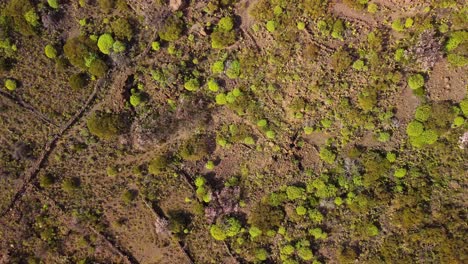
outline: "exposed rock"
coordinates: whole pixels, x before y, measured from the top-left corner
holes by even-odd
[[[176,11],[184,7],[185,3],[184,0],[170,0],[170,1],[169,5],[172,10],[175,11]]]

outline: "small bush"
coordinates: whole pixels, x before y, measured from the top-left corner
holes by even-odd
[[[466,98],[460,102],[459,105],[462,112],[465,116],[466,117],[468,117],[468,98]]]
[[[418,107],[417,108],[415,114],[415,119],[421,122],[424,122],[428,120],[431,115],[431,110],[432,110],[430,105],[422,105]]]
[[[57,51],[53,46],[49,44],[49,45],[46,46],[44,50],[45,54],[48,58],[53,59],[57,57]]]
[[[217,61],[211,66],[211,70],[213,74],[219,74],[224,72],[224,62],[222,61]]]
[[[212,225],[210,228],[210,233],[212,237],[216,240],[222,241],[226,239],[227,237],[227,236],[223,229],[217,225]]]
[[[194,78],[193,78],[184,83],[184,88],[189,91],[193,91],[191,92],[198,90],[200,86],[200,83],[198,79]]]
[[[169,159],[164,155],[159,155],[161,156],[158,156],[151,161],[148,167],[148,171],[150,174],[157,175],[167,167],[169,163]]]
[[[451,51],[456,49],[459,45],[468,40],[468,32],[466,31],[457,31],[452,33],[451,33],[450,37],[447,42],[445,46],[447,51]]]
[[[114,137],[123,133],[126,127],[126,125],[121,116],[115,114],[96,112],[87,120],[87,126],[90,132],[94,135],[102,139],[109,139]]]
[[[173,16],[166,20],[164,27],[159,31],[159,37],[163,40],[171,42],[174,41],[178,40],[182,34],[183,33],[184,25],[183,21],[178,18],[174,16]]]
[[[424,129],[424,125],[418,121],[413,121],[409,123],[406,130],[407,134],[411,137],[415,137],[421,135]]]
[[[110,53],[112,50],[114,42],[115,42],[114,39],[111,34],[107,33],[105,33],[100,36],[98,40],[97,45],[100,51],[105,54],[110,54]]]
[[[16,90],[17,86],[17,82],[15,80],[11,79],[6,79],[4,85],[4,86],[7,90],[12,91]]]
[[[255,258],[260,261],[264,261],[268,259],[268,254],[267,250],[263,249],[262,247],[261,249],[257,249],[255,252]]]
[[[230,17],[222,17],[218,23],[218,30],[228,32],[232,30],[234,26],[234,22],[232,18]]]
[[[211,42],[212,48],[217,49],[221,49],[229,46],[235,43],[236,41],[236,36],[234,31],[227,31],[229,32],[223,31],[216,31],[211,34]]]
[[[133,35],[133,30],[131,25],[128,21],[128,20],[123,18],[119,18],[117,19],[111,23],[111,28],[114,35],[119,39],[125,39],[129,41],[132,39]]]
[[[394,21],[393,21],[391,25],[392,29],[396,31],[400,32],[404,31],[405,27],[404,29],[404,25],[401,20],[402,19],[398,19]]]
[[[277,23],[275,21],[271,20],[269,21],[267,21],[266,26],[267,31],[271,32],[271,33],[275,31],[277,26]]]
[[[129,204],[134,201],[137,197],[138,196],[138,192],[135,190],[126,190],[122,195],[122,201],[123,199],[124,203]]]
[[[334,153],[330,150],[326,148],[321,148],[319,154],[320,158],[324,161],[329,164],[333,164],[336,158],[336,154]]]
[[[344,26],[343,21],[341,19],[337,19],[333,25],[333,27],[332,34],[331,34],[333,38],[343,40],[343,36]]]
[[[65,179],[62,183],[62,188],[64,192],[70,193],[74,191],[79,189],[80,185],[80,182],[78,178],[67,178],[69,179]]]
[[[208,89],[213,92],[218,92],[219,90],[219,86],[218,82],[214,79],[209,79],[207,83]]]
[[[406,176],[407,170],[404,168],[399,168],[395,170],[394,175],[395,177],[400,178],[404,178],[402,177]]]
[[[409,87],[413,90],[416,90],[423,87],[425,82],[424,81],[424,77],[420,74],[416,74],[411,76],[408,78],[408,83]]]
[[[59,7],[59,5],[58,0],[47,0],[49,6],[54,9],[58,9]]]
[[[239,77],[240,76],[241,66],[239,61],[237,60],[235,60],[231,62],[226,71],[226,75],[231,79],[235,79]]]
[[[88,70],[91,74],[97,77],[103,77],[107,72],[108,68],[107,64],[103,61],[99,59],[96,59],[92,61]]]
[[[307,261],[311,260],[314,256],[312,250],[306,247],[300,247],[297,251],[297,255],[303,260]]]
[[[78,90],[83,88],[87,86],[88,82],[88,78],[87,78],[86,74],[82,73],[78,73],[73,75],[69,78],[69,83],[70,87],[74,90]]]
[[[54,182],[55,180],[53,176],[49,174],[44,174],[40,176],[39,180],[39,184],[42,188],[46,188],[51,186]]]
[[[304,188],[299,187],[295,186],[288,186],[286,190],[286,193],[289,200],[303,199],[305,192]]]

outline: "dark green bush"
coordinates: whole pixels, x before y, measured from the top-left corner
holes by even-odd
[[[25,36],[37,35],[35,27],[38,25],[37,19],[38,20],[36,12],[34,7],[29,0],[10,0],[7,5],[5,10],[6,10],[5,14],[12,18],[13,24],[14,29]]]
[[[123,117],[119,115],[115,114],[99,112],[95,112],[87,121],[87,126],[90,132],[94,135],[100,138],[105,139],[109,139],[123,133],[127,127],[126,123]]]
[[[124,40],[122,39],[126,39],[129,41],[132,39],[133,35],[133,31],[132,26],[127,19],[123,18],[119,18],[117,19],[111,23],[111,28],[114,35],[119,39]]]
[[[171,17],[165,21],[165,25],[164,26],[159,32],[159,37],[163,40],[171,42],[176,40],[179,39],[183,32],[184,28],[184,22],[180,19],[175,16]]]
[[[82,36],[69,39],[67,41],[63,48],[65,55],[73,66],[86,70],[87,68],[86,63],[86,59],[90,57],[90,54],[95,54],[98,50],[95,42],[85,36]]]
[[[88,82],[88,78],[86,74],[84,73],[79,73],[72,75],[69,79],[69,84],[73,90],[78,90],[83,88],[87,86]]]
[[[108,68],[107,64],[103,61],[99,59],[96,59],[92,61],[90,66],[88,70],[90,71],[88,72],[97,77],[103,77],[107,72]]]

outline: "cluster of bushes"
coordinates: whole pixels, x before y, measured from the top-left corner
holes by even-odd
[[[231,45],[234,44],[236,40],[236,35],[234,30],[233,32],[234,25],[234,21],[232,17],[227,16],[220,19],[217,26],[214,31],[211,35],[211,42],[212,48],[220,49]]]
[[[83,70],[87,70],[91,74],[95,76],[100,77],[104,76],[107,72],[108,68],[107,64],[99,58],[97,54],[98,48],[96,44],[92,39],[84,36],[77,37],[68,39],[66,43],[63,48],[65,55],[72,65],[79,68]],[[101,47],[105,45],[101,43]]]

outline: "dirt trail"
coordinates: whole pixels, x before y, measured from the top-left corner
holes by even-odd
[[[46,123],[55,127],[60,127],[39,111],[29,104],[25,102],[20,98],[9,94],[3,91],[0,91],[0,96],[10,101],[24,109],[25,109],[30,112],[42,121]]]

